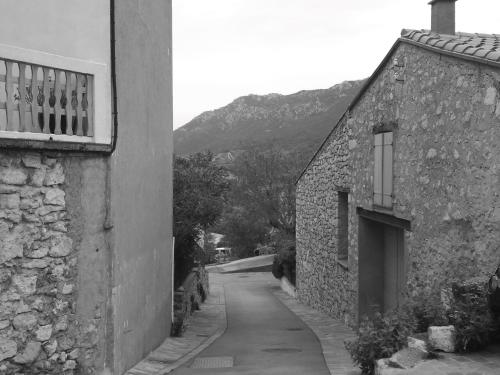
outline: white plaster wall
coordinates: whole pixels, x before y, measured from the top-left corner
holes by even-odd
[[[24,48],[37,50],[54,54],[96,62],[103,63],[109,66],[110,56],[110,6],[108,0],[0,0],[0,43]]]

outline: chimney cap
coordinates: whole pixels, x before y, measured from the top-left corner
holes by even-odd
[[[427,4],[432,5],[436,4],[434,3],[443,2],[455,2],[458,0],[432,0]]]

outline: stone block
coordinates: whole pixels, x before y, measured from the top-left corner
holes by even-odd
[[[38,169],[34,171],[31,175],[30,180],[30,184],[34,186],[39,187],[43,186],[46,175],[46,170],[42,168],[43,169]]]
[[[29,341],[22,353],[19,354],[15,356],[13,360],[15,363],[22,364],[29,364],[35,361],[38,357],[41,351],[41,345],[39,342],[31,341]]]
[[[58,346],[58,344],[57,340],[54,339],[54,340],[45,345],[44,346],[44,350],[47,356],[49,357],[53,355],[56,351]]]
[[[36,315],[32,313],[24,313],[18,315],[14,318],[13,323],[14,327],[19,330],[32,330],[37,324],[37,320],[38,322]]]
[[[40,168],[42,167],[41,156],[40,154],[26,154],[22,156],[22,161],[25,167],[32,168]]]
[[[20,205],[20,198],[19,194],[15,193],[16,194],[0,194],[0,209],[19,209]]]
[[[8,320],[1,320],[0,323],[0,330],[2,330],[6,328],[10,327],[10,321]]]
[[[0,361],[2,361],[6,359],[14,357],[17,353],[17,344],[15,341],[0,337]]]
[[[60,184],[64,183],[65,179],[64,171],[62,166],[59,162],[54,167],[46,172],[46,175],[44,181],[44,185],[47,186],[51,186]]]
[[[456,345],[456,337],[455,328],[452,326],[432,326],[428,328],[428,332],[429,344],[433,349],[440,350],[446,352],[454,352]]]
[[[63,257],[67,256],[71,253],[72,249],[73,243],[72,239],[64,235],[63,235],[55,237],[52,241],[52,242],[51,246],[49,250],[49,255],[52,257]]]
[[[410,337],[407,338],[407,342],[408,348],[412,348],[419,349],[419,350],[427,352],[427,343],[423,340],[416,338],[410,336]]]
[[[0,169],[0,182],[5,184],[14,185],[22,185],[26,184],[28,177],[28,176],[24,171],[20,169],[8,168],[4,168]]]
[[[396,353],[390,357],[388,362],[391,367],[404,369],[408,369],[413,367],[428,357],[428,353],[425,349],[423,350],[416,348],[404,348]]]
[[[51,338],[53,330],[53,326],[49,324],[50,325],[40,326],[36,332],[36,339],[39,341],[43,342],[47,341]]]
[[[19,292],[22,294],[26,295],[30,295],[35,293],[36,289],[37,276],[14,275],[12,279],[14,284]]]
[[[61,206],[65,206],[65,192],[60,189],[54,188],[46,191],[44,200],[43,201],[44,204],[54,205]]]
[[[16,236],[10,236],[4,239],[0,239],[0,265],[13,259],[19,257],[23,257],[23,248],[22,244],[18,243]]]
[[[23,263],[22,266],[23,268],[32,269],[41,269],[45,268],[49,265],[47,261],[43,259],[36,259],[29,262]]]

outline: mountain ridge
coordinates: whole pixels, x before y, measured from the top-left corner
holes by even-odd
[[[174,131],[174,149],[177,155],[183,155],[208,150],[216,154],[245,149],[254,145],[264,145],[272,143],[288,152],[304,152],[311,155],[333,127],[361,87],[364,80],[346,81],[326,89],[302,90],[292,94],[286,95],[275,93],[260,95],[251,94],[237,98],[227,105],[213,110],[204,112],[183,126]]]

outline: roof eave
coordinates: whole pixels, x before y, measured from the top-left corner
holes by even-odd
[[[392,56],[395,51],[401,43],[405,43],[419,47],[438,54],[449,56],[486,65],[497,68],[500,68],[500,62],[497,62],[490,60],[473,56],[466,55],[434,47],[405,38],[399,37],[374,72],[367,80],[360,89],[358,93],[350,103],[347,109],[336,124],[328,134],[318,149],[312,157],[295,182],[296,186],[307,170],[322,150],[325,145],[332,134],[350,112],[357,104],[366,91]]]

